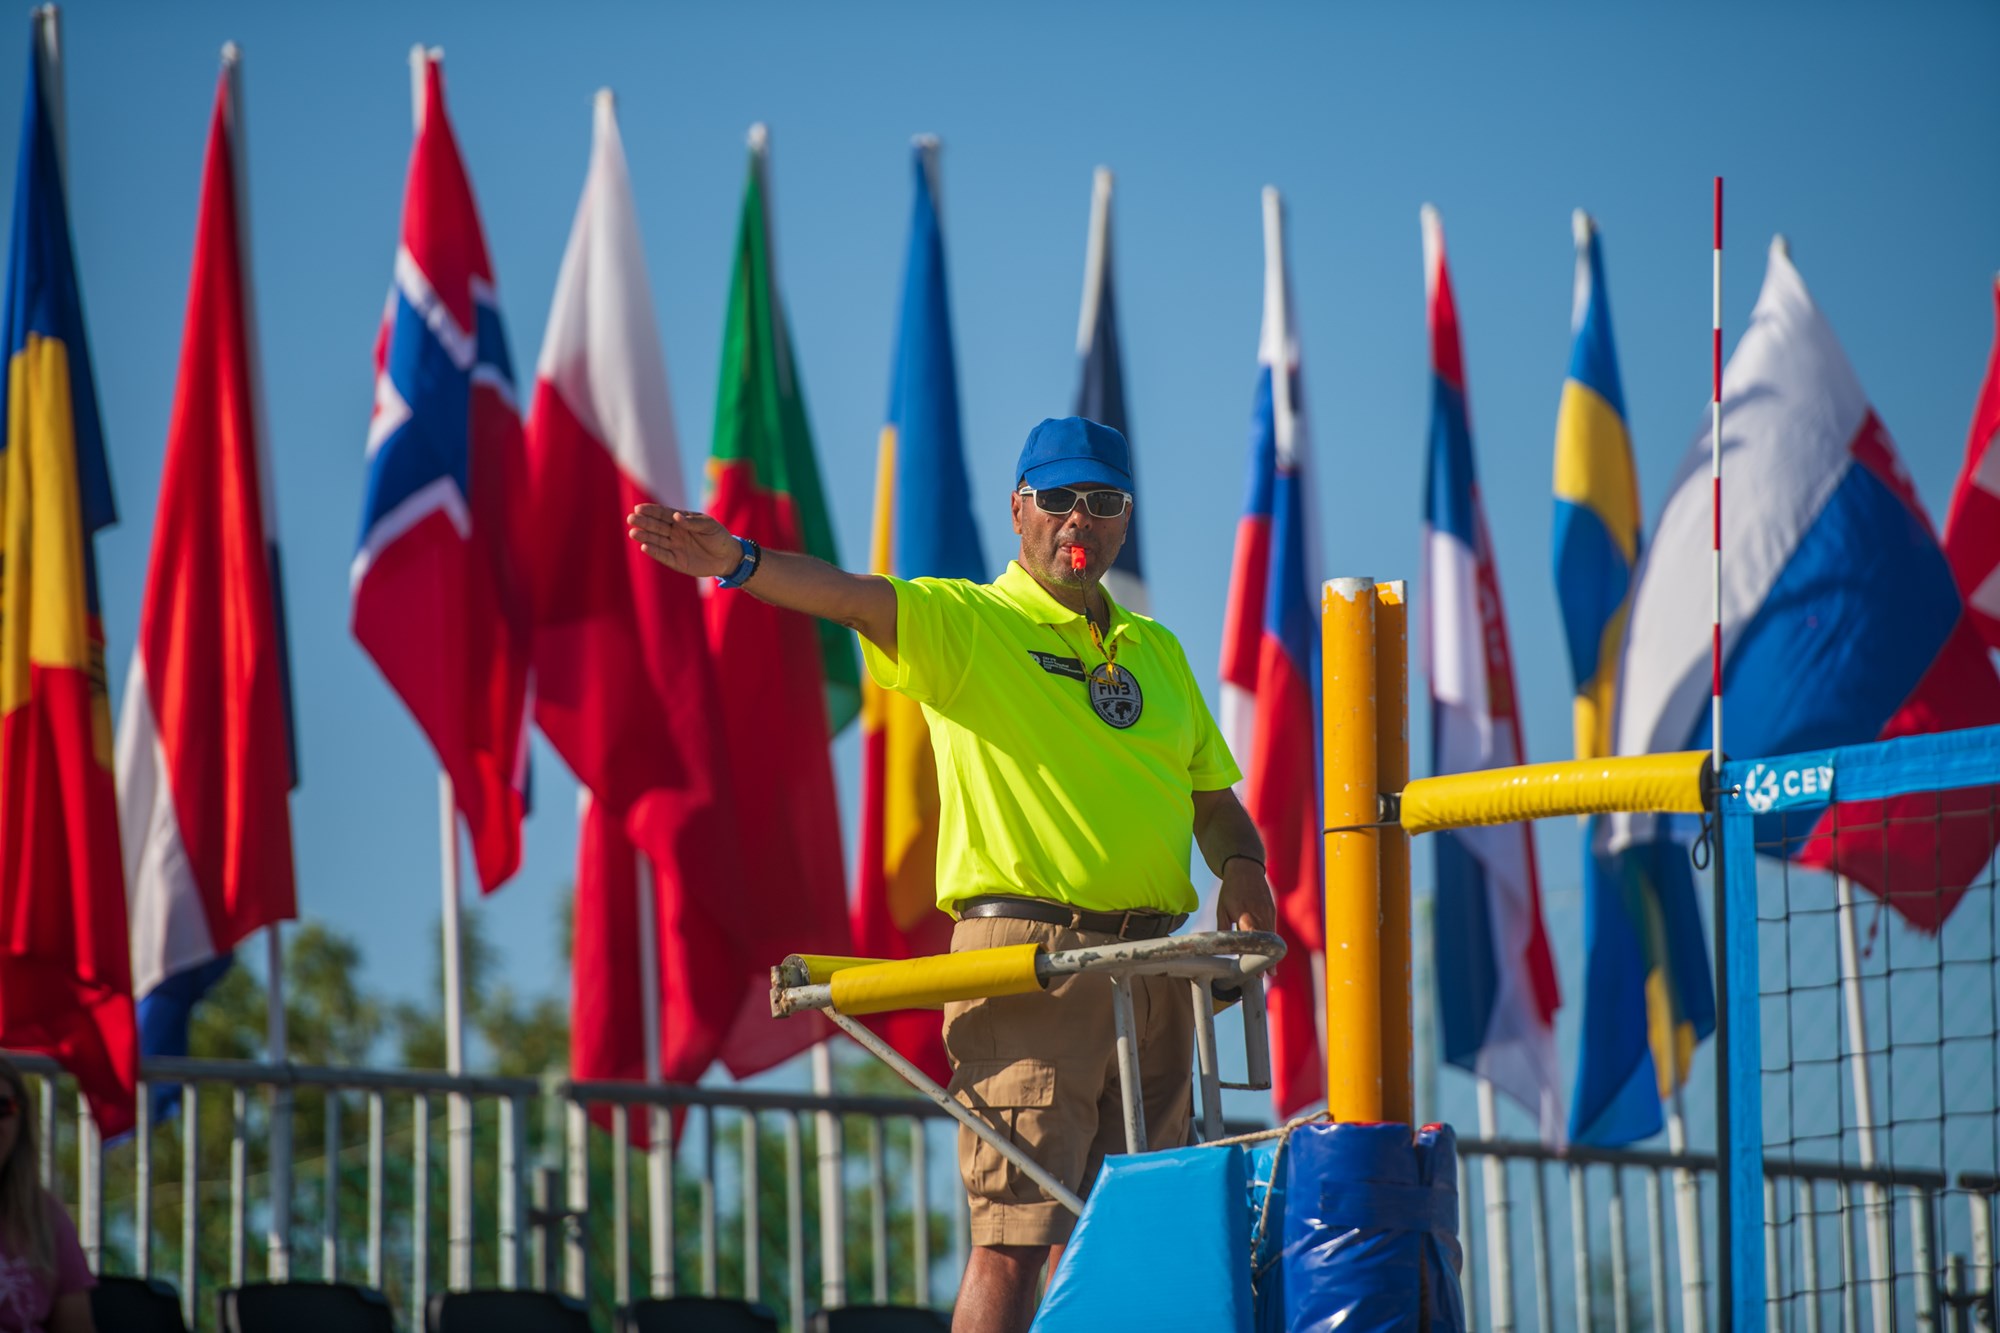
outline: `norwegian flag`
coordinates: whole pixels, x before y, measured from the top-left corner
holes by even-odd
[[[1996,337],[1973,416],[1965,463],[1956,485],[1947,516],[1942,545],[1965,600],[1967,618],[1990,648],[2000,649],[2000,275],[1995,278]]]
[[[1246,775],[1240,792],[1263,840],[1278,910],[1276,922],[1290,952],[1268,987],[1274,1105],[1282,1118],[1323,1097],[1325,1085],[1316,979],[1324,935],[1315,702],[1318,697],[1319,653],[1314,550],[1296,331],[1292,322],[1277,195],[1266,191],[1266,286],[1257,383],[1251,419],[1248,493],[1238,529],[1224,629],[1221,668],[1223,733]]]
[[[490,893],[518,869],[527,772],[526,719],[529,696],[529,620],[513,558],[518,547],[515,511],[525,491],[522,433],[493,275],[468,178],[444,108],[441,64],[433,56],[425,70],[422,114],[410,163],[394,277],[376,347],[376,394],[367,443],[365,494],[358,548],[351,567],[352,631],[430,739],[468,827],[481,886]]]

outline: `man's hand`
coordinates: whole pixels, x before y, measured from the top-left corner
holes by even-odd
[[[720,522],[704,514],[647,504],[636,506],[628,517],[628,534],[648,556],[672,570],[695,577],[722,577],[731,574],[743,560],[743,547]]]
[[[1217,929],[1268,932],[1275,929],[1275,906],[1273,893],[1260,863],[1243,856],[1234,856],[1226,863],[1216,901]]]

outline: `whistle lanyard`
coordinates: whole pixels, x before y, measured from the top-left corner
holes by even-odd
[[[1107,640],[1095,622],[1089,619],[1086,613],[1086,621],[1094,646],[1105,659],[1109,681],[1114,685],[1118,681],[1120,670],[1116,663],[1118,645],[1115,639]]]

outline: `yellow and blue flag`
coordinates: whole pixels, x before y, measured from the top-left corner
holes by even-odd
[[[1713,996],[1686,850],[1671,841],[1646,843],[1611,852],[1594,818],[1583,829],[1586,959],[1581,1043],[1569,1130],[1570,1141],[1610,1147],[1651,1137],[1663,1127],[1662,1102],[1685,1079],[1695,1044],[1714,1030]],[[1574,215],[1577,252],[1571,360],[1559,411],[1555,453],[1554,573],[1572,669],[1576,755],[1588,759],[1612,753],[1617,681],[1642,538],[1635,469],[1615,351],[1601,250],[1592,220],[1580,210]]]
[[[137,1041],[94,539],[116,516],[89,360],[45,63],[54,56],[41,31],[54,14],[36,14],[17,170],[5,302],[7,349],[4,456],[0,464],[0,856],[0,1047],[49,1053],[79,1080],[101,1132],[116,1136],[135,1124]]]
[[[1636,478],[1597,237],[1591,219],[1579,209],[1575,216],[1577,253],[1572,354],[1559,411],[1555,452],[1554,574],[1575,686],[1574,723],[1577,758],[1596,758],[1610,753],[1613,698],[1630,593],[1640,547],[1641,525]]]
[[[870,569],[899,577],[984,578],[986,574],[964,455],[940,213],[937,141],[925,136],[913,145],[913,200],[889,406],[879,443],[876,501]],[[863,792],[854,943],[865,956],[907,957],[946,952],[950,943],[951,918],[937,910],[936,858],[939,798],[927,724],[917,702],[864,681],[862,694]],[[882,1017],[877,1029],[908,1058],[940,1081],[949,1074],[938,1015],[914,1009]]]

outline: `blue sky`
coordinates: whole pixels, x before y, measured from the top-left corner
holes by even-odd
[[[1569,340],[1574,206],[1597,216],[1648,516],[1700,422],[1708,389],[1710,176],[1728,177],[1727,340],[1744,328],[1771,235],[1780,229],[1940,522],[1992,333],[1990,282],[2000,262],[2000,85],[1990,77],[2000,18],[1994,6],[1680,6],[1672,14],[1567,5],[1510,8],[1154,5],[830,6],[115,4],[82,0],[65,11],[72,212],[121,524],[99,542],[115,699],[131,652],[183,314],[200,159],[221,42],[244,47],[255,276],[290,609],[305,784],[294,801],[302,910],[361,940],[372,985],[414,998],[430,985],[438,883],[434,767],[420,735],[347,633],[347,572],[359,510],[373,337],[390,274],[409,139],[408,47],[417,40],[445,48],[448,99],[485,219],[517,367],[531,369],[586,162],[592,92],[617,90],[691,490],[708,449],[731,240],[751,122],[772,126],[779,263],[842,553],[863,553],[905,235],[910,135],[937,132],[968,455],[990,564],[1001,565],[1007,471],[1028,427],[1069,405],[1092,168],[1117,171],[1117,277],[1155,610],[1212,673],[1244,463],[1261,294],[1260,186],[1285,191],[1325,573],[1416,578],[1427,392],[1418,206],[1442,209],[1463,322],[1474,437],[1512,625],[1532,758],[1568,752],[1568,685],[1548,567],[1551,439]],[[483,908],[517,989],[565,990],[551,922],[575,852],[573,783],[544,747],[522,874]],[[1541,862],[1568,993],[1580,993],[1575,851],[1568,829],[1548,827]],[[835,748],[849,820],[859,786],[852,738]],[[0,105],[19,106],[22,52],[0,60]]]

